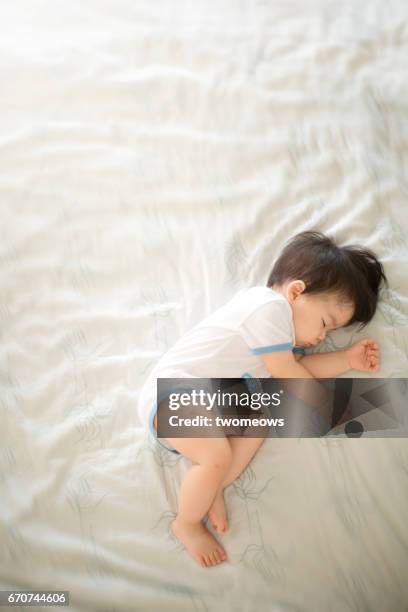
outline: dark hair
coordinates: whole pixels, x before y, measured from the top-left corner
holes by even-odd
[[[354,304],[354,313],[347,326],[357,322],[363,323],[362,328],[373,318],[376,310],[380,285],[383,280],[388,287],[388,282],[382,265],[371,250],[357,245],[341,246],[336,245],[333,239],[317,231],[305,231],[296,235],[289,241],[276,261],[267,281],[267,286],[281,285],[287,281],[301,279],[306,285],[302,295],[326,292],[336,294],[341,302],[346,302]]]

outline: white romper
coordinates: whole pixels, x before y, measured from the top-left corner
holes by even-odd
[[[282,294],[266,286],[257,286],[239,290],[229,301],[182,336],[160,359],[149,375],[141,391],[138,406],[138,413],[141,423],[156,438],[153,422],[157,409],[157,378],[266,378],[271,376],[260,356],[265,353],[290,350],[304,354],[304,349],[295,347],[295,334],[291,306]]]

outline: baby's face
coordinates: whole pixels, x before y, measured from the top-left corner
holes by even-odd
[[[297,346],[307,347],[315,346],[325,339],[327,333],[337,328],[346,326],[352,317],[354,309],[352,304],[339,303],[338,299],[335,295],[327,293],[323,293],[312,295],[303,295],[302,290],[305,284],[301,281],[293,281],[285,287],[285,294],[292,308],[293,320],[295,332],[295,341]]]
[[[296,345],[301,346],[315,346],[325,339],[327,333],[340,327],[346,326],[353,314],[353,309],[351,305],[347,304],[339,304],[335,297],[323,293],[314,295],[299,295],[292,304],[293,319],[295,331]]]

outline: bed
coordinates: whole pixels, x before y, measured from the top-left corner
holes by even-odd
[[[297,612],[402,611],[408,607],[407,443],[405,438],[334,435],[318,438],[268,439],[239,479],[225,491],[231,529],[221,538],[231,560],[211,569],[198,566],[170,534],[169,525],[176,512],[178,488],[189,462],[150,442],[136,416],[140,387],[159,358],[182,334],[242,288],[265,283],[272,261],[291,235],[310,228],[328,233],[342,244],[359,243],[375,250],[384,265],[390,286],[383,289],[376,317],[364,331],[337,330],[319,350],[335,350],[371,334],[380,342],[382,363],[378,378],[407,378],[408,344],[407,257],[408,125],[407,104],[408,10],[404,0],[371,3],[239,0],[180,2],[139,0],[29,3],[17,0],[0,7],[0,158],[1,162],[0,401],[0,581],[2,590],[68,590],[74,612],[240,611]]]

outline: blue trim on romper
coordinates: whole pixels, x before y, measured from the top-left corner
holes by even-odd
[[[153,424],[154,418],[157,412],[157,402],[154,402],[152,411],[150,412],[149,419],[149,429],[151,433],[155,439],[162,447],[171,452],[176,454],[180,454],[179,451],[178,451],[167,446],[162,443],[157,436],[157,433],[154,428]]]
[[[275,352],[289,350],[293,348],[293,343],[289,342],[288,343],[284,343],[275,345],[264,346],[251,349],[251,353],[257,355],[259,354]]]
[[[293,353],[299,353],[305,356],[305,349],[302,347],[293,346],[293,343],[283,343],[283,344],[264,346],[266,347],[258,347],[251,350],[252,354],[258,354],[274,352],[282,351],[287,350],[291,348]]]

